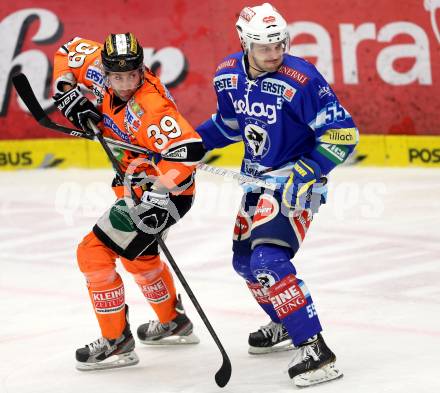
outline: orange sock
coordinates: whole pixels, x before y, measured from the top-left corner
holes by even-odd
[[[133,274],[136,282],[147,300],[155,312],[160,322],[165,323],[169,322],[177,316],[175,309],[176,299],[176,292],[172,275],[167,265],[157,256],[142,256],[132,261],[122,258],[120,258],[127,271]]]
[[[102,336],[111,339],[119,337],[122,333],[125,327],[125,301],[124,286],[121,278],[115,269],[115,260],[118,255],[107,247],[91,232],[84,239],[78,247],[77,254],[78,262],[80,269],[84,274],[87,280],[87,284],[90,297],[101,330]]]

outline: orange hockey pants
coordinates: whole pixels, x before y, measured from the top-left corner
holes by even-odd
[[[77,255],[79,267],[86,277],[89,294],[102,332],[102,336],[111,339],[119,337],[125,328],[125,304],[124,287],[121,277],[115,270],[116,266],[115,261],[119,256],[100,241],[91,231],[78,246]],[[132,274],[139,287],[157,315],[161,323],[169,322],[177,316],[175,309],[176,293],[172,276],[167,265],[157,255],[143,256],[131,261],[121,257],[120,259],[126,270]]]

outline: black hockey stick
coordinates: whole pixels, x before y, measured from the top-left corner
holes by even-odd
[[[95,136],[79,130],[63,126],[53,122],[44,111],[35,96],[27,78],[24,74],[18,74],[12,78],[13,83],[15,88],[34,118],[44,127],[73,136],[79,137],[91,140],[98,140],[104,149],[118,175],[123,179],[124,175],[120,167],[109,146],[111,144],[137,152],[145,154],[152,153],[144,148],[108,138],[103,137],[101,131],[93,124],[91,124],[95,132]],[[179,268],[160,235],[155,233],[155,237],[173,269],[208,330],[218,347],[222,355],[223,360],[222,365],[215,375],[215,379],[218,386],[223,387],[227,384],[231,376],[232,369],[230,360],[217,335]],[[135,202],[139,203],[139,199]],[[134,193],[131,194],[136,197]]]
[[[215,379],[218,386],[223,387],[227,384],[231,376],[232,369],[230,360],[224,348],[212,326],[194,294],[179,268],[160,234],[154,233],[155,238],[186,292],[208,330],[218,347],[222,355],[223,360],[222,365],[215,375]],[[88,124],[94,131],[95,135],[105,151],[119,177],[123,180],[125,175],[119,163],[107,143],[104,139],[100,129],[91,121],[89,120]],[[134,191],[131,192],[132,196],[136,204],[137,205],[141,203]]]
[[[13,84],[17,92],[33,116],[41,126],[72,136],[83,138],[94,141],[97,140],[95,136],[74,128],[64,126],[52,121],[43,109],[35,96],[32,88],[27,78],[24,74],[20,73],[12,77]],[[207,162],[202,162],[197,165],[197,168],[207,172],[225,177],[232,178],[242,183],[247,183],[273,190],[277,188],[276,184],[267,182],[261,179],[254,178],[228,169],[210,166]],[[106,137],[103,137],[107,144],[138,153],[148,155],[155,153],[143,147]]]
[[[20,73],[12,77],[13,84],[18,94],[25,104],[33,116],[41,126],[72,136],[92,140],[96,140],[95,136],[84,132],[75,128],[67,127],[52,121],[40,105],[27,78],[24,74]],[[109,138],[104,137],[107,143],[124,149],[143,154],[153,153],[145,148]]]
[[[43,126],[50,129],[64,133],[68,135],[79,137],[91,140],[95,139],[94,135],[87,134],[76,129],[63,126],[52,122],[39,103],[27,78],[24,74],[20,73],[12,77],[13,84],[18,94],[35,119]]]

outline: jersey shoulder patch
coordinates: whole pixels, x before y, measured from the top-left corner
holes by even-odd
[[[68,48],[68,66],[71,68],[80,68],[93,62],[97,65],[101,64],[100,63],[100,56],[102,45],[96,42],[84,39],[80,39],[71,43]]]
[[[215,74],[218,75],[222,73],[227,73],[232,71],[237,68],[241,60],[242,56],[242,52],[238,52],[227,57],[220,62],[217,67],[216,70]]]
[[[278,70],[277,75],[288,83],[289,83],[296,87],[305,87],[313,79],[319,74],[313,64],[312,64],[305,60],[291,55],[286,55],[283,63]]]

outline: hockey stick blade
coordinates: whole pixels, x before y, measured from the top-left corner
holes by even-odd
[[[25,104],[31,113],[34,118],[39,122],[48,115],[46,114],[38,102],[27,78],[24,74],[20,73],[12,77],[12,81],[15,88],[18,94]]]
[[[217,346],[222,356],[222,365],[215,375],[215,381],[219,387],[224,387],[229,382],[232,372],[232,368],[230,360],[220,340],[205,313],[192,290],[183,275],[161,236],[155,236],[159,245],[178,278],[181,283],[207,329]]]
[[[32,115],[41,126],[58,131],[68,135],[79,137],[91,140],[94,140],[94,136],[86,134],[83,131],[61,125],[53,122],[48,116],[39,103],[27,78],[22,72],[12,77],[12,82],[18,94]]]
[[[232,368],[230,360],[225,351],[222,351],[223,361],[221,368],[219,369],[215,375],[215,380],[218,386],[221,387],[225,387],[226,385],[229,381],[231,376],[232,370]]]

